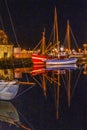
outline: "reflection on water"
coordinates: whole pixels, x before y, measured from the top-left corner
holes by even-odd
[[[17,122],[19,122],[19,117],[17,112],[15,108],[12,104],[11,102],[1,101],[0,102],[0,120],[4,122],[5,122],[16,125]]]
[[[66,91],[67,96],[68,100],[67,98],[68,105],[70,108],[71,92],[71,85],[72,83],[70,82],[73,82],[71,78],[71,75],[73,72],[74,74],[77,68],[77,66],[76,65],[72,65],[68,66],[65,65],[65,66],[60,67],[62,68],[55,66],[56,67],[52,66],[47,67],[47,68],[45,71],[43,67],[42,68],[42,74],[41,72],[41,68],[37,67],[35,68],[34,66],[34,70],[31,72],[34,72],[34,73],[30,73],[34,76],[35,81],[37,81],[38,85],[40,85],[42,88],[45,96],[47,97],[47,92],[46,92],[49,85],[50,87],[50,84],[53,88],[53,95],[52,93],[54,100],[56,112],[56,116],[57,120],[59,116],[59,112],[60,96],[60,91],[61,87],[64,87]],[[74,86],[75,83],[73,84],[72,93],[74,89],[75,89],[76,85]],[[40,81],[37,76],[39,74],[40,78]],[[35,77],[35,71],[36,73],[36,77]],[[40,73],[38,73],[39,71]],[[76,82],[78,82],[77,80]]]
[[[31,130],[31,128],[28,128],[20,122],[19,116],[17,110],[16,109],[11,102],[1,101],[0,102],[0,121],[2,121],[2,124],[0,128],[5,129],[3,125],[7,125],[8,126],[7,129],[11,127],[11,129],[14,128],[15,125],[16,130],[18,128],[22,128],[26,130]],[[4,124],[5,123],[7,124]]]
[[[0,69],[0,73],[1,71],[0,76],[0,80],[1,78],[0,83],[0,99],[5,100],[12,100],[17,94],[19,89],[19,85],[22,84],[27,84],[32,85],[35,83],[31,82],[27,82],[29,81],[27,74],[26,77],[26,81],[23,81],[25,82],[18,80],[21,79],[22,79],[22,73],[29,73],[30,72],[30,68],[19,68],[21,69],[17,68],[15,69]]]
[[[33,66],[32,69],[28,68],[20,68],[5,70],[0,70],[1,74],[6,77],[8,74],[11,78],[19,80],[21,82],[27,82],[36,83],[32,85],[28,84],[21,84],[18,92],[14,99],[12,100],[12,104],[10,102],[6,102],[4,101],[0,103],[0,111],[1,119],[2,123],[0,123],[1,124],[3,125],[3,122],[7,122],[10,124],[14,124],[15,128],[13,126],[13,129],[21,129],[42,130],[47,130],[51,129],[52,130],[65,129],[65,130],[69,129],[69,130],[73,129],[77,129],[81,128],[82,129],[86,128],[85,124],[87,120],[87,104],[86,106],[87,98],[87,93],[86,95],[87,88],[86,86],[87,82],[86,75],[87,65],[85,65],[80,67],[74,66],[63,67],[59,69],[58,67],[48,68],[43,67],[45,66]],[[18,111],[15,116],[11,113],[15,113],[15,110],[11,110],[14,108],[10,108],[7,106],[11,106],[13,103],[16,107]],[[11,119],[9,119],[10,114],[11,115],[12,115]],[[6,106],[6,104],[11,104]],[[4,123],[5,126],[7,124],[5,123]],[[6,110],[4,109],[7,108]]]

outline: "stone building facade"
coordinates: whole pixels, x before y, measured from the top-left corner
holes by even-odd
[[[6,34],[3,30],[0,30],[0,59],[9,59],[13,57],[13,46],[14,46],[11,42],[10,43]]]

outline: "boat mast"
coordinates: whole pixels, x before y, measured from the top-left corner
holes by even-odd
[[[67,20],[67,33],[68,45],[68,49],[70,53],[70,29],[69,20]]]
[[[57,13],[56,8],[55,6],[54,19],[54,41],[57,45],[58,53],[59,51],[60,45],[59,41],[58,32],[58,26]]]
[[[45,52],[45,28],[44,31],[42,34],[42,53],[44,56]]]

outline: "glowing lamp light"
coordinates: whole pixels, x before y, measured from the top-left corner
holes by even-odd
[[[64,51],[64,47],[62,45],[60,48],[60,51]]]

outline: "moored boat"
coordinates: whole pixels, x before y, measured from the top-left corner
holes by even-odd
[[[13,81],[6,80],[8,81],[4,80],[0,80],[0,99],[3,100],[11,100],[15,97],[17,93],[19,88],[19,84],[17,80],[11,80]]]
[[[47,60],[47,56],[39,54],[31,54],[33,64],[45,64],[43,63]]]
[[[77,58],[68,58],[66,59],[50,59],[46,60],[45,64],[46,62],[46,65],[61,65],[74,64],[77,62]]]

